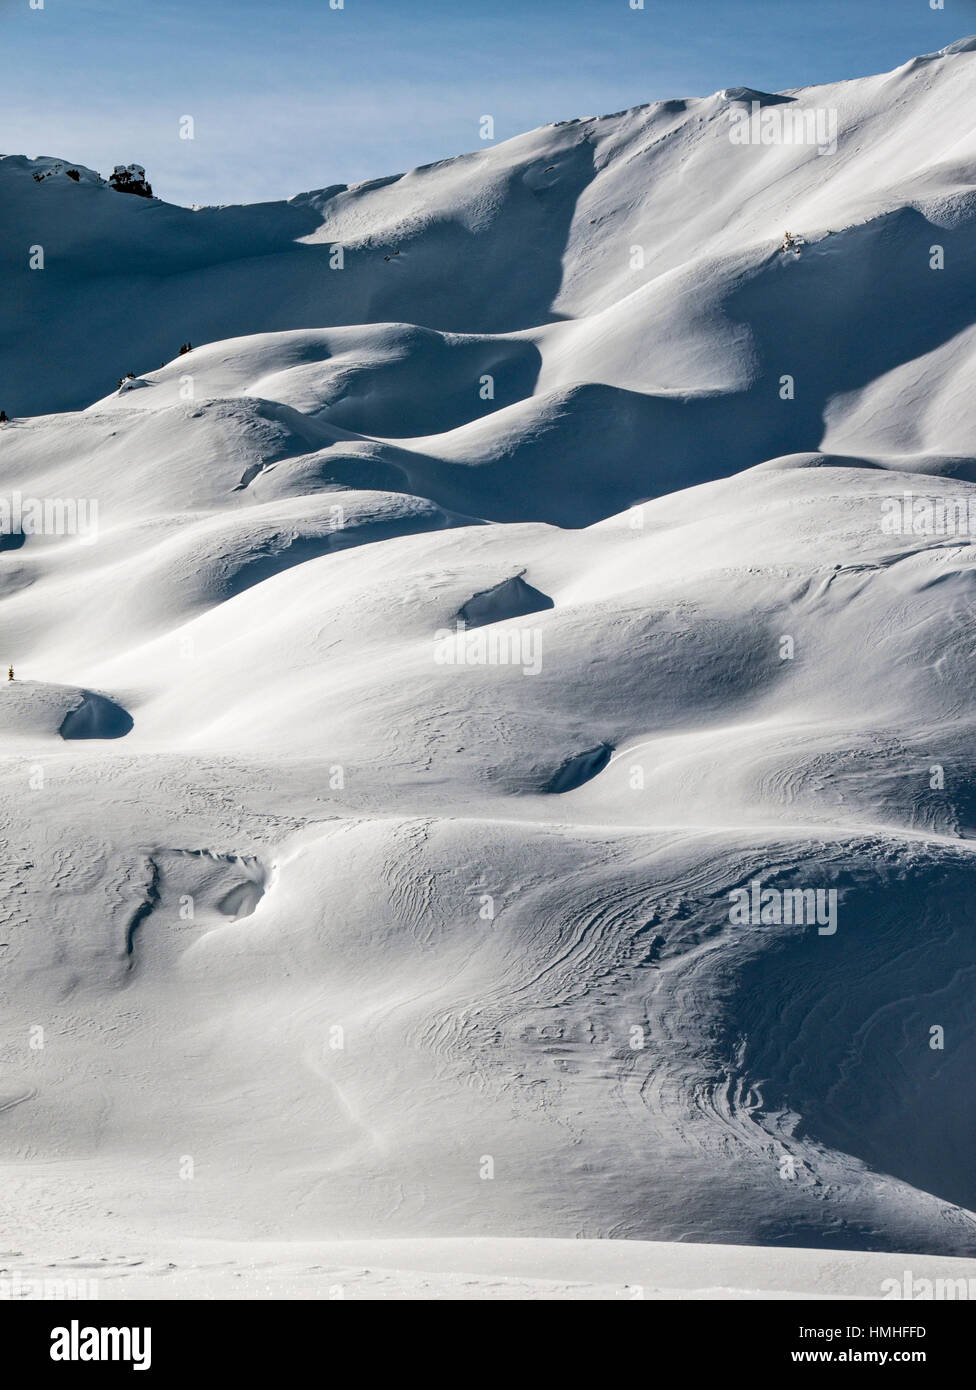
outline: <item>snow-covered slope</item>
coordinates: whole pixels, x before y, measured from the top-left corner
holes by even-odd
[[[261,206],[193,211],[116,193],[79,165],[0,159],[0,255],[9,292],[0,309],[0,498],[21,516],[60,498],[71,522],[0,537],[0,659],[17,673],[0,687],[0,1130],[6,1138],[0,1204],[21,1248],[59,1257],[58,1230],[115,1252],[155,1236],[248,1242],[460,1237],[602,1237],[976,1256],[972,889],[976,888],[975,553],[971,531],[891,526],[906,494],[976,508],[976,39],[882,76],[777,97],[740,90],[559,125],[400,177]],[[835,113],[836,151],[793,143],[734,144],[735,111]],[[784,920],[789,890],[810,894],[818,915]],[[773,908],[737,915],[758,882]]]

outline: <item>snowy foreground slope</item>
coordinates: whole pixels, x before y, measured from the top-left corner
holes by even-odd
[[[79,165],[77,181],[51,160],[0,159],[0,325],[0,504],[22,517],[61,498],[75,523],[0,536],[0,661],[17,675],[0,687],[0,1204],[7,1270],[95,1271],[110,1291],[149,1297],[200,1291],[315,1294],[347,1278],[366,1296],[627,1296],[627,1287],[704,1296],[876,1293],[889,1276],[976,1276],[976,1026],[974,1022],[976,522],[976,39],[877,77],[777,97],[740,90],[556,126],[401,177],[255,207],[188,210],[116,193]],[[795,109],[835,113],[837,146],[733,143],[734,114]],[[973,527],[902,526],[904,495],[972,510]]]

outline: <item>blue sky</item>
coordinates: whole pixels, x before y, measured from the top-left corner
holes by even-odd
[[[480,146],[478,119],[491,113],[498,141],[557,119],[605,113],[665,97],[703,95],[732,84],[778,89],[883,71],[976,31],[976,0],[945,0],[942,11],[923,0],[645,0],[641,11],[628,0],[342,0],[274,0],[43,0],[44,9],[30,9],[30,0],[0,0],[0,152],[60,155],[107,173],[114,163],[144,163],[158,195],[182,203],[254,201],[391,173]],[[179,120],[193,116],[195,139],[179,139]]]

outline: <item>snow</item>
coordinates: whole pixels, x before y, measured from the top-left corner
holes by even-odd
[[[356,1296],[631,1297],[879,1296],[883,1279],[976,1274],[972,1007],[974,535],[885,528],[886,507],[909,494],[948,503],[975,497],[976,40],[882,75],[773,97],[746,88],[558,125],[426,169],[270,204],[193,211],[115,194],[91,171],[53,159],[0,158],[0,236],[10,288],[0,312],[0,494],[73,501],[88,524],[13,536],[0,549],[1,660],[17,677],[0,685],[0,1105],[5,1139],[0,1205],[17,1272],[93,1270],[126,1296],[316,1294],[335,1283]],[[837,111],[837,149],[730,141],[730,107]],[[753,884],[838,893],[837,932],[780,920],[731,921],[730,895]],[[803,243],[799,258],[778,251],[786,227]]]
[[[634,1302],[664,1300],[801,1300],[889,1299],[905,1289],[904,1256],[631,1241],[477,1238],[428,1240],[418,1238],[289,1243],[187,1240],[174,1247],[153,1240],[129,1255],[101,1255],[85,1249],[52,1262],[38,1263],[10,1254],[0,1279],[8,1281],[14,1297],[35,1298],[46,1288],[53,1297],[88,1296],[93,1289],[99,1298],[150,1300],[156,1298],[387,1300],[593,1300]],[[976,1266],[973,1261],[911,1257],[908,1287],[934,1291],[938,1280],[965,1280],[971,1290]]]

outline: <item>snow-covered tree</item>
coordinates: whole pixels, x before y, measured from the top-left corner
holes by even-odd
[[[137,164],[115,166],[109,181],[112,188],[118,191],[134,194],[145,197],[153,197],[151,186],[147,181],[144,167]]]

